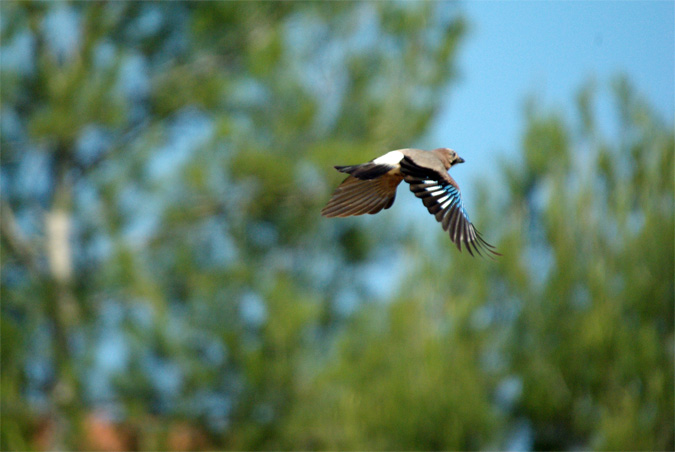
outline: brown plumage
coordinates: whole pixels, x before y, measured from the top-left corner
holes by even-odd
[[[321,214],[327,217],[343,217],[366,214],[374,214],[393,206],[397,188],[401,181],[405,180],[416,197],[420,198],[428,210],[448,233],[461,252],[462,243],[472,256],[474,251],[482,255],[481,251],[498,255],[493,246],[486,242],[470,221],[462,203],[459,187],[447,171],[454,165],[465,161],[452,150],[445,147],[429,151],[415,149],[404,149],[393,151],[364,164],[348,166],[336,166],[335,168],[349,175],[336,189],[326,206],[322,209]]]
[[[375,179],[362,180],[350,175],[336,189],[327,205],[322,210],[322,215],[329,217],[344,217],[365,214],[374,214],[382,210],[390,208],[395,199],[396,189],[403,178],[400,174],[395,173],[390,175],[385,175]]]

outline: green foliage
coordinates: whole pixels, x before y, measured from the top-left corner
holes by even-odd
[[[323,177],[338,179],[331,168],[338,154],[347,162],[372,158],[378,151],[412,142],[424,132],[453,71],[454,52],[464,27],[451,4],[411,4],[216,2],[35,4],[4,1],[1,72],[3,115],[2,146],[3,208],[3,305],[3,375],[1,448],[6,449],[51,448],[214,448],[255,449],[281,443],[283,422],[298,402],[297,377],[317,347],[325,347],[344,320],[335,305],[347,289],[368,293],[365,281],[355,282],[361,269],[351,262],[368,265],[382,242],[372,240],[374,232],[367,224],[324,222],[317,213],[332,187]],[[117,445],[102,445],[88,433],[90,416],[101,411],[118,422]],[[52,213],[67,217],[65,237],[50,233]],[[191,443],[179,446],[176,437],[186,422]],[[346,266],[339,273],[323,262]],[[437,39],[420,41],[428,29]],[[58,265],[65,266],[69,277],[59,276]]]
[[[512,184],[531,187],[530,192],[518,193],[510,207],[527,206],[522,220],[513,223],[508,233],[536,253],[536,262],[529,271],[529,279],[540,284],[512,285],[514,295],[524,303],[514,328],[511,346],[512,370],[523,377],[523,396],[518,410],[532,420],[535,428],[534,449],[563,449],[586,443],[596,449],[672,449],[673,359],[673,261],[673,131],[658,122],[645,105],[636,100],[625,81],[620,81],[617,88],[623,139],[605,142],[593,124],[597,121],[587,118],[590,99],[581,102],[584,133],[570,146],[539,146],[543,143],[564,143],[573,136],[568,125],[558,119],[543,130],[539,121],[531,121],[526,136],[524,153],[530,156],[522,169],[510,168],[511,174],[518,174]],[[576,149],[569,160],[559,161],[564,147]],[[534,225],[537,232],[532,238],[532,228],[523,228],[524,224]]]
[[[647,113],[648,120],[628,121],[624,130],[630,141],[604,141],[595,126],[576,136],[560,116],[530,117],[525,139],[526,164],[504,168],[512,178],[506,206],[479,202],[501,213],[479,222],[501,224],[503,236],[499,249],[505,254],[498,263],[467,261],[460,255],[447,262],[448,247],[425,251],[411,244],[405,253],[413,269],[390,306],[374,306],[358,313],[332,350],[329,365],[308,377],[302,398],[285,428],[287,439],[281,446],[317,449],[415,449],[438,450],[490,448],[497,444],[509,444],[513,435],[523,435],[534,450],[575,448],[655,450],[672,448],[673,316],[673,130],[661,125],[653,113]],[[594,104],[593,90],[587,89],[586,109]],[[599,123],[591,116],[585,125]],[[530,433],[522,433],[524,422]],[[602,168],[613,167],[610,175]]]
[[[529,104],[520,162],[505,164],[500,205],[488,186],[477,187],[479,208],[471,216],[487,237],[500,237],[497,262],[461,255],[440,231],[427,243],[428,232],[400,225],[393,212],[341,221],[322,219],[318,212],[340,177],[331,165],[368,160],[384,150],[411,145],[426,130],[455,71],[453,62],[466,25],[449,3],[349,2],[107,2],[66,4],[2,2],[2,92],[2,359],[0,445],[3,449],[304,449],[443,450],[508,448],[519,435],[532,449],[673,449],[673,165],[675,138],[623,78],[614,83],[619,137],[604,137],[594,108],[596,85],[587,83],[578,94],[579,123]],[[57,16],[77,32],[70,46],[61,47],[50,28]],[[28,41],[28,59],[6,58]]]
[[[427,450],[456,450],[488,447],[495,436],[495,414],[490,405],[489,382],[480,372],[480,364],[472,338],[465,338],[457,332],[441,332],[430,326],[434,320],[423,308],[425,304],[414,298],[394,303],[386,308],[367,311],[360,320],[349,327],[337,345],[337,363],[330,365],[301,391],[301,401],[286,427],[286,442],[282,445],[289,448],[350,450],[357,448],[372,450],[412,449]],[[377,316],[387,317],[378,321]]]

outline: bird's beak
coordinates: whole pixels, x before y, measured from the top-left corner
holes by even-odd
[[[466,161],[463,158],[459,157],[458,156],[455,162],[456,164],[463,163]]]

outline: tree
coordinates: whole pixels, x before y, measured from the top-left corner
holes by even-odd
[[[532,110],[523,143],[524,165],[506,169],[512,200],[509,206],[511,225],[505,236],[505,248],[519,247],[532,257],[529,264],[516,256],[504,262],[504,279],[511,293],[522,305],[510,343],[511,372],[521,376],[523,394],[515,413],[529,418],[534,428],[534,449],[558,449],[582,446],[597,449],[669,449],[673,447],[673,354],[673,278],[674,252],[673,233],[673,129],[664,125],[622,77],[614,84],[619,139],[605,139],[598,129],[591,84],[579,92],[579,124],[575,130],[562,118]]]
[[[317,212],[340,179],[332,164],[363,161],[392,148],[412,145],[424,132],[454,71],[453,60],[465,28],[454,6],[444,3],[253,2],[143,3],[112,2],[62,4],[3,2],[0,137],[2,272],[2,360],[0,446],[5,449],[428,449],[525,448],[673,449],[673,133],[622,78],[614,84],[618,135],[600,131],[593,85],[581,89],[575,119],[528,104],[520,163],[504,162],[502,186],[479,186],[474,220],[504,255],[495,262],[458,254],[442,231],[415,233],[390,210],[376,217],[323,221]]]
[[[579,123],[574,125],[560,113],[549,113],[530,102],[527,112],[521,162],[511,157],[504,165],[504,192],[497,198],[485,185],[479,192],[477,223],[502,234],[497,248],[504,254],[497,262],[476,261],[453,252],[452,245],[439,230],[436,245],[426,250],[418,239],[408,241],[402,254],[411,269],[390,302],[357,312],[333,349],[329,363],[310,379],[286,430],[290,438],[285,445],[310,449],[439,450],[522,448],[538,450],[583,448],[621,450],[669,450],[673,448],[673,177],[674,136],[672,127],[664,125],[623,78],[614,85],[619,138],[605,138],[599,130],[592,85],[585,86],[579,93]]]
[[[341,322],[336,301],[377,249],[372,228],[357,223],[327,224],[315,215],[330,188],[321,176],[328,171],[331,186],[339,177],[329,171],[337,149],[345,159],[362,159],[420,136],[439,104],[439,93],[453,76],[454,52],[465,27],[452,6],[446,4],[340,3],[102,3],[43,4],[3,2],[2,103],[2,334],[2,448],[103,448],[87,433],[89,414],[97,409],[125,426],[126,448],[177,448],[175,435],[183,424],[199,431],[189,448],[226,447],[244,449],[270,447],[297,396],[297,375],[304,357]],[[343,268],[337,273],[322,263],[331,257]],[[355,289],[367,294],[367,286],[356,283]],[[37,438],[46,431],[47,446]]]

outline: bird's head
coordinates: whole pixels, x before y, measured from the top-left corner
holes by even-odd
[[[450,169],[453,165],[466,162],[465,160],[458,155],[454,150],[447,148],[439,148],[434,150],[431,152],[435,152],[443,163],[446,169]]]

